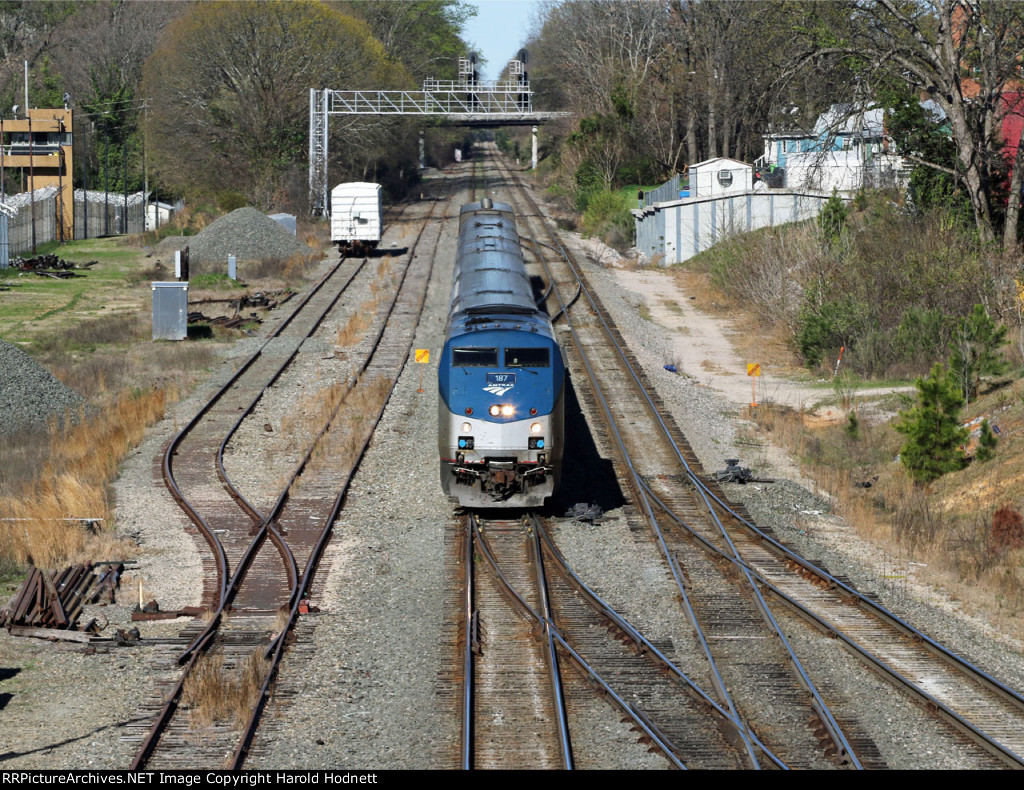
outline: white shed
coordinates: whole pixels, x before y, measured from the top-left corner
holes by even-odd
[[[344,247],[359,246],[376,247],[382,235],[382,221],[381,188],[379,184],[363,182],[341,183],[331,191],[331,240]]]
[[[173,216],[175,210],[175,206],[162,202],[156,202],[147,204],[146,208],[145,229],[148,231],[154,230],[167,224]]]
[[[689,171],[690,197],[715,197],[753,190],[753,166],[735,159],[717,157],[690,166]]]

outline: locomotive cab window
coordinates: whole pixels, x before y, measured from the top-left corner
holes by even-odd
[[[545,347],[527,347],[525,348],[505,348],[505,367],[550,367],[550,349]]]
[[[497,367],[497,360],[498,356],[496,348],[452,348],[452,365],[456,367]]]

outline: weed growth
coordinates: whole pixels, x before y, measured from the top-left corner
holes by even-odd
[[[123,392],[111,409],[85,416],[76,424],[59,427],[54,423],[49,429],[49,446],[39,476],[25,482],[17,493],[0,496],[0,556],[8,563],[54,568],[77,562],[128,556],[135,550],[115,538],[107,488],[128,450],[140,440],[145,427],[163,416],[165,397],[163,389],[139,393]],[[105,526],[94,534],[85,530],[81,522],[73,519],[97,519]]]

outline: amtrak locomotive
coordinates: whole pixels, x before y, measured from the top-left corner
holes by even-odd
[[[558,485],[563,444],[565,366],[548,316],[537,308],[526,270],[511,206],[486,199],[462,207],[459,220],[459,235],[445,345],[439,364],[439,442],[441,481],[444,491],[468,507],[533,507],[542,505]]]

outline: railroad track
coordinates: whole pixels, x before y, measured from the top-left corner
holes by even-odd
[[[463,627],[465,688],[461,763],[464,768],[499,769],[554,769],[574,767],[569,739],[558,656],[536,623],[521,607],[535,611],[545,609],[547,593],[542,579],[536,571],[536,555],[519,519],[489,519],[484,523],[472,513],[464,518],[462,541],[465,551],[463,569],[465,619]],[[487,563],[477,563],[474,556],[489,558]]]
[[[537,234],[548,233],[535,204],[520,212],[532,234],[536,258],[543,264],[554,304],[553,314],[565,315],[570,336],[569,355],[578,376],[585,376],[591,386],[584,393],[596,403],[625,469],[623,475],[631,481],[635,501],[653,529],[694,631],[694,649],[688,662],[698,671],[702,686],[712,690],[741,725],[750,766],[761,766],[748,730],[762,734],[771,751],[793,767],[825,767],[834,761],[859,765],[846,736],[785,639],[751,581],[739,586],[728,568],[703,562],[699,570],[701,596],[691,597],[684,576],[691,571],[689,558],[669,554],[655,516],[634,480],[641,470],[673,471],[675,464],[656,428],[637,407],[635,385],[623,371],[623,356],[609,351],[610,342],[617,339],[606,331],[607,321],[567,256],[551,256],[536,240]],[[757,662],[751,662],[749,646],[754,639],[762,643]],[[774,726],[779,721],[790,723],[785,729]],[[577,290],[587,297],[576,302]],[[733,700],[737,688],[744,698]]]
[[[566,768],[587,767],[607,764],[609,744],[635,765],[638,748],[660,755],[661,761],[647,767],[741,768],[747,766],[746,741],[752,740],[761,763],[780,768],[789,767],[721,707],[671,662],[671,645],[654,645],[582,583],[558,551],[542,519],[533,512],[519,519],[494,519],[471,512],[464,517],[461,541],[463,552],[463,730],[461,763],[464,768]],[[613,744],[606,733],[616,728],[616,718],[630,725],[630,733]]]
[[[719,487],[697,474],[696,458],[658,401],[568,252],[552,234],[537,255],[565,261],[574,271],[560,280],[570,303],[588,301],[590,306],[576,326],[599,326],[619,358],[618,370],[605,368],[600,354],[585,352],[605,348],[599,340],[583,340],[574,347],[600,370],[587,373],[594,382],[593,412],[604,413],[614,435],[635,503],[655,533],[684,600],[689,596],[678,571],[685,569],[686,583],[701,590],[691,602],[694,615],[719,613],[716,626],[727,620],[735,633],[718,633],[714,658],[727,681],[746,651],[727,649],[741,642],[720,637],[741,635],[756,623],[749,602],[741,620],[734,617],[736,594],[731,595],[727,609],[721,609],[721,594],[706,586],[707,570],[748,580],[743,597],[753,595],[763,623],[776,619],[764,596],[781,603],[842,644],[932,712],[987,750],[997,763],[1019,767],[1024,726],[1020,695],[933,641],[845,583],[782,546],[727,502]],[[822,754],[856,766],[885,767],[878,748],[856,720],[840,721],[826,706],[792,649],[786,659],[804,691],[813,695],[814,737],[821,739]],[[764,694],[740,695],[738,702],[756,731],[763,731],[777,713],[761,716]],[[729,688],[749,689],[751,685],[742,675],[729,681]],[[658,427],[638,429],[638,422],[648,414]],[[657,436],[662,449],[653,463],[652,436]],[[530,218],[541,216],[535,205],[523,212]],[[615,381],[616,375],[630,384],[623,389]],[[772,674],[763,672],[753,680],[766,679]],[[779,754],[791,754],[780,743]],[[560,275],[552,276],[557,291]],[[708,555],[701,561],[698,550]]]
[[[325,296],[305,300],[264,346],[175,439],[165,457],[165,477],[182,506],[205,535],[215,558],[217,584],[207,590],[213,620],[194,635],[179,661],[187,666],[143,739],[132,767],[239,767],[244,763],[287,643],[302,608],[348,484],[408,354],[430,276],[441,222],[427,218],[401,261],[394,289],[375,307],[374,320],[362,343],[348,354],[349,360],[363,359],[333,395],[336,401],[271,507],[257,506],[240,494],[224,467],[224,451],[245,418],[254,412],[264,392],[284,375],[302,346],[314,334],[351,283],[366,267],[365,260],[339,285],[340,264],[314,289]],[[249,678],[251,701],[242,704],[235,723],[202,721],[197,731],[197,705],[187,683],[214,671],[222,677]],[[261,363],[270,344],[285,338],[289,327],[294,327],[288,351],[278,367]],[[177,455],[179,468],[189,469],[187,483],[175,475],[174,460]],[[213,484],[210,468],[214,462],[221,485]],[[188,716],[176,716],[183,706],[189,707]]]

